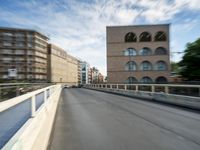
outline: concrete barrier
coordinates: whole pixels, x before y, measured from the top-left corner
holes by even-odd
[[[154,92],[138,91],[130,90],[116,89],[104,88],[88,87],[84,87],[88,89],[96,90],[104,92],[112,93],[114,94],[126,96],[136,98],[143,99],[151,101],[155,101],[165,103],[170,104],[187,108],[198,110],[200,110],[200,97],[185,96],[181,95],[170,94],[161,92],[160,93]]]
[[[56,112],[57,106],[60,96],[62,90],[62,86],[60,85],[55,85],[52,90],[52,92],[53,92],[40,108],[36,111],[34,116],[27,121],[18,131],[7,143],[2,149],[3,150],[45,150],[47,147],[53,125],[54,119]],[[28,93],[29,95],[32,93]]]

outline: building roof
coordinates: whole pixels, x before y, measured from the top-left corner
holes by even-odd
[[[116,25],[110,26],[106,26],[106,28],[108,28],[113,27],[111,28],[115,27],[117,28],[120,27],[141,27],[145,26],[143,27],[148,26],[168,26],[171,24],[169,23],[167,24],[148,24],[134,25]]]
[[[45,38],[48,39],[50,38],[46,35],[33,29],[17,28],[7,27],[0,27],[0,30],[4,30],[17,31],[24,31],[35,32],[39,34]]]

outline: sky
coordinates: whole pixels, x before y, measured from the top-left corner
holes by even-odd
[[[92,66],[96,67],[106,76],[106,26],[121,25],[159,24],[170,24],[170,41],[171,61],[177,62],[181,60],[183,54],[178,54],[173,52],[183,52],[187,43],[195,41],[196,39],[200,37],[200,0],[0,0],[0,27],[9,27],[33,29],[45,34],[49,36],[51,42],[66,50],[70,54],[88,62]]]

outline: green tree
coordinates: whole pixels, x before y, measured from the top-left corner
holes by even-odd
[[[179,74],[180,70],[180,68],[179,63],[173,62],[171,62],[170,66],[171,64],[171,72],[173,72],[177,74]]]
[[[180,68],[181,66],[180,73],[181,75],[188,80],[192,81],[200,81],[200,38],[195,41],[186,45],[186,48],[184,52],[185,53],[182,60],[179,62]]]

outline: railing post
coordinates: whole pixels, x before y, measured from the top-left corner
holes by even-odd
[[[51,88],[49,88],[49,97],[51,94]]]
[[[45,90],[44,93],[44,103],[46,103],[47,99],[47,90]]]
[[[125,83],[124,88],[125,92],[127,89],[127,85]]]
[[[138,91],[138,85],[136,85],[135,88],[136,88],[135,91]]]
[[[31,97],[31,117],[35,117],[36,107],[36,99],[35,95]]]
[[[112,89],[112,84],[110,84],[110,89]]]
[[[155,86],[153,84],[151,87],[151,92],[155,92]]]
[[[165,86],[165,93],[168,94],[169,92],[169,87],[167,86]]]
[[[119,89],[118,83],[116,86],[116,89]]]
[[[16,96],[19,96],[20,94],[20,87],[18,85],[16,88]]]
[[[200,87],[199,89],[199,98],[200,96]]]
[[[1,87],[0,89],[0,101],[2,97],[1,98],[2,92]]]

